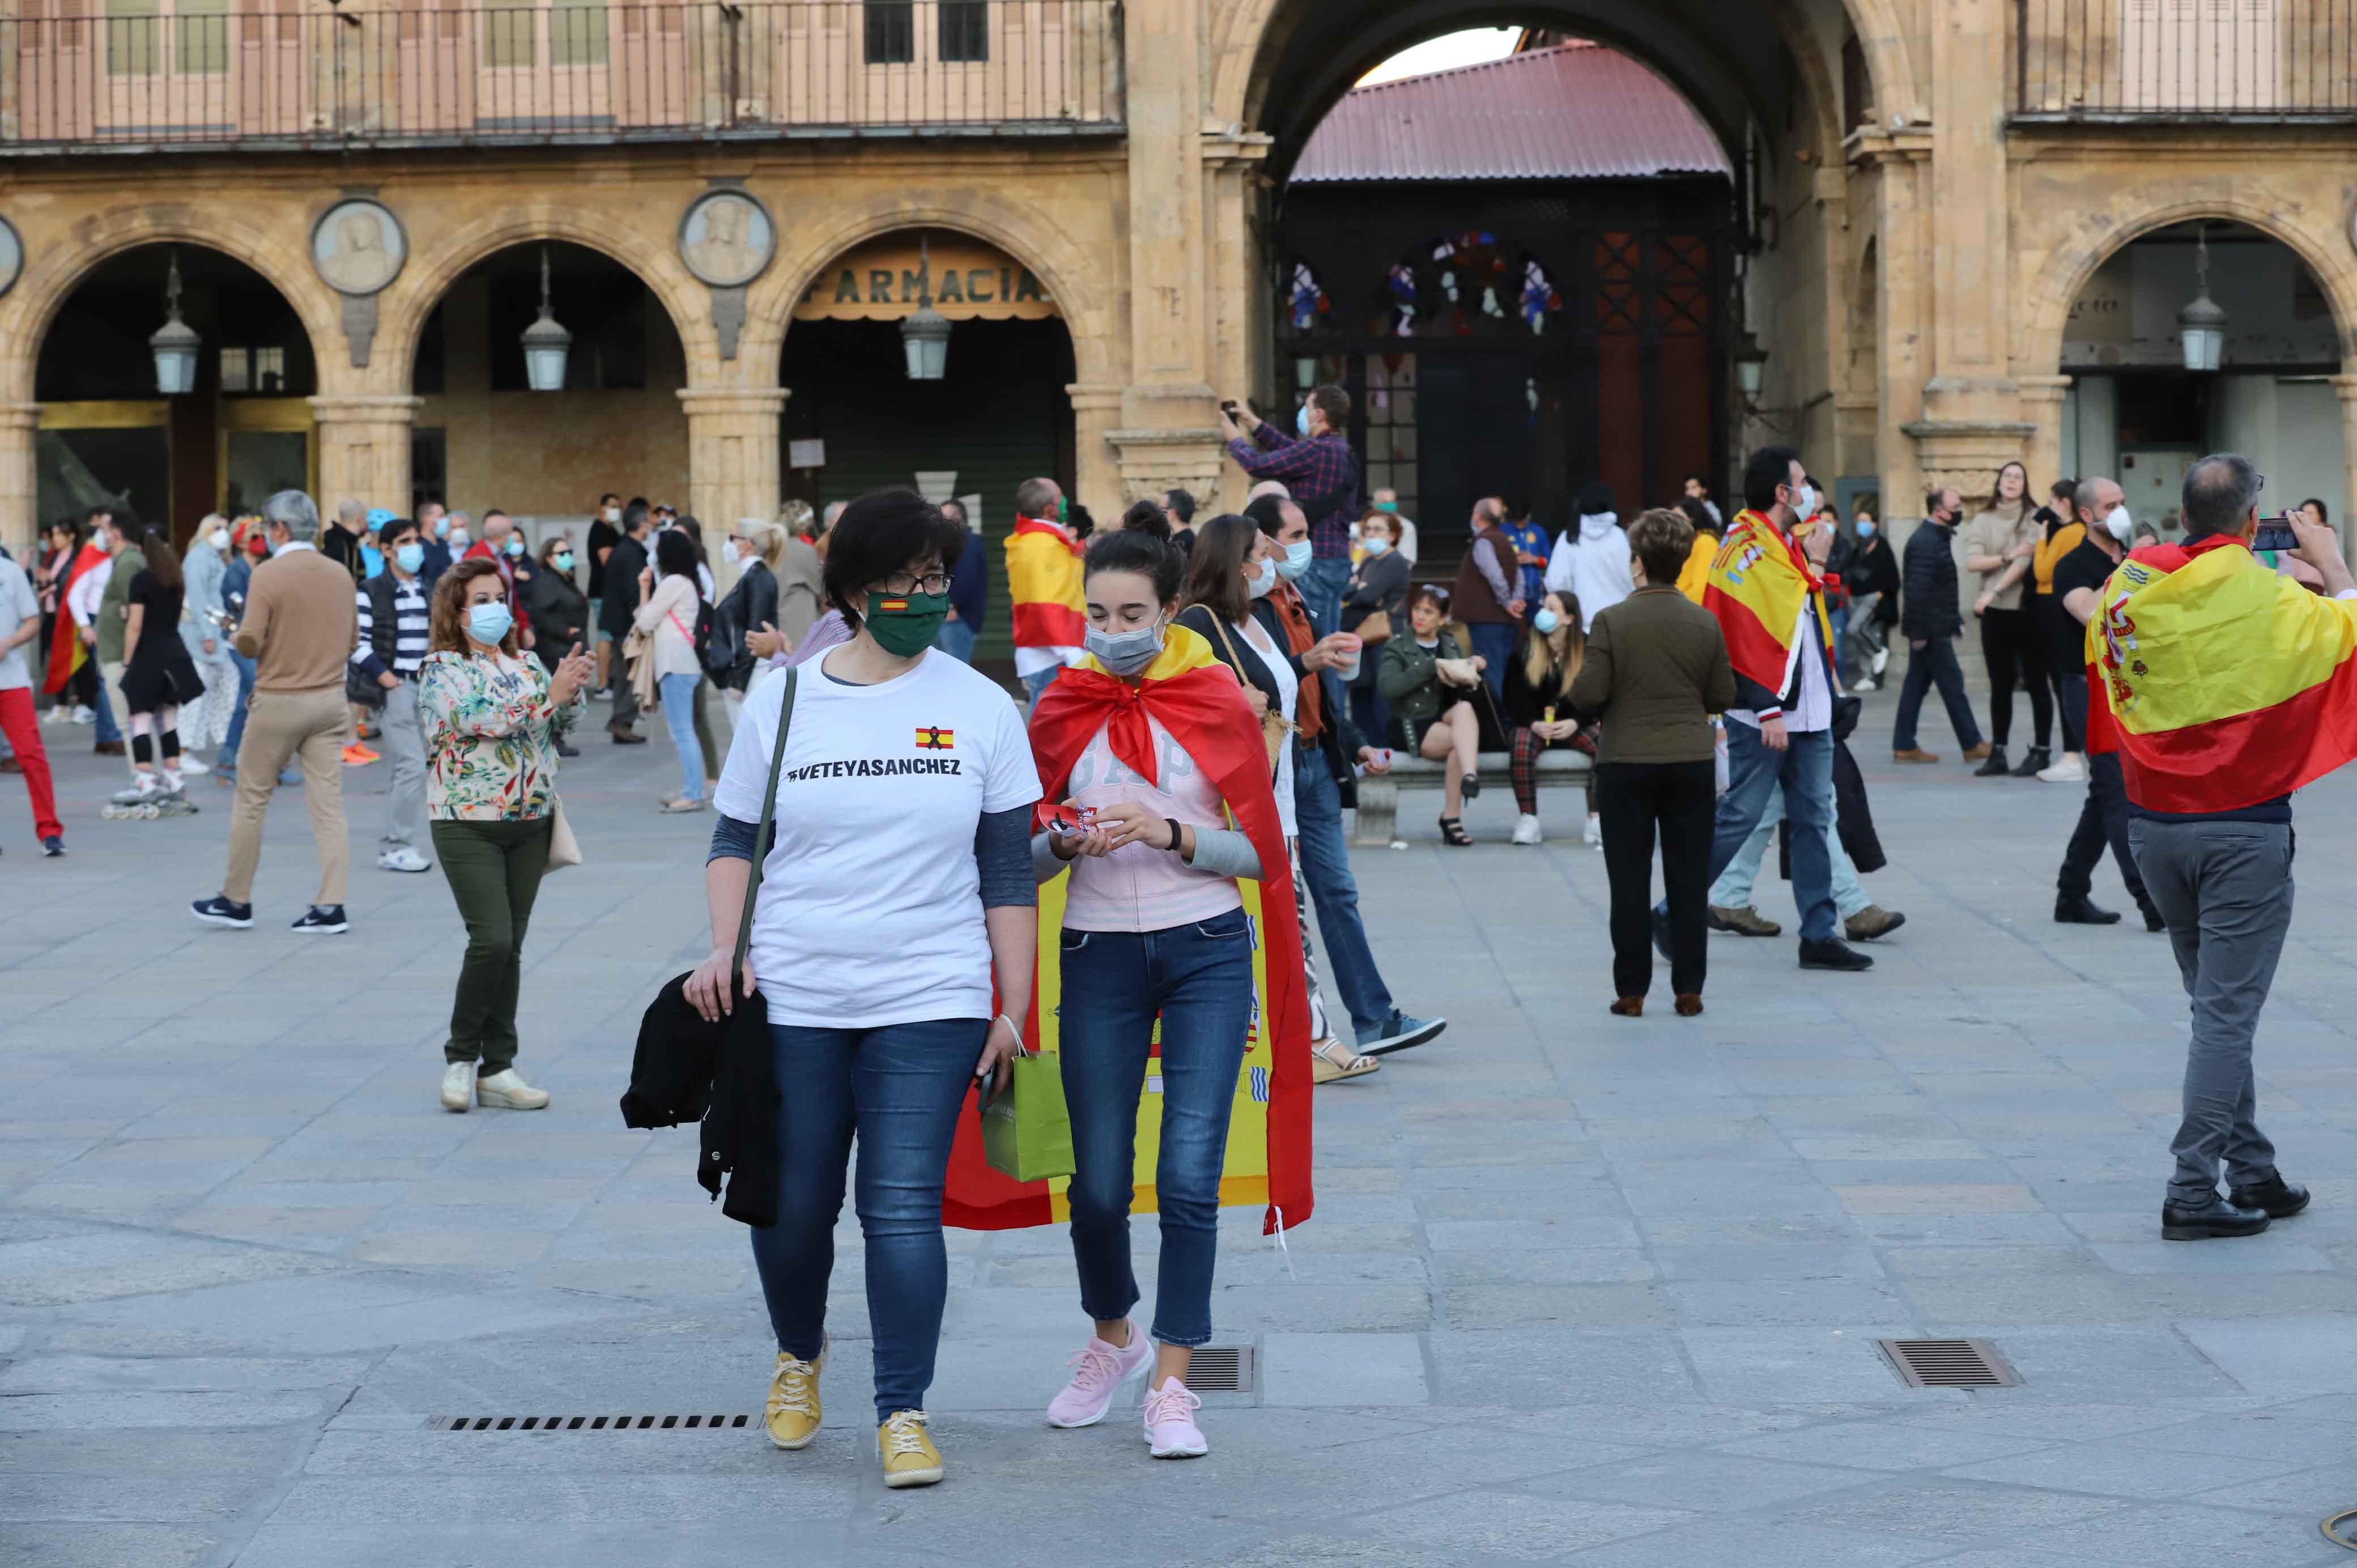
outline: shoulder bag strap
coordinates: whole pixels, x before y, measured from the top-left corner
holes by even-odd
[[[799,673],[799,667],[788,669],[772,756],[759,819],[756,831],[751,867],[742,908],[731,969],[731,990],[741,988],[741,974],[749,942],[758,893],[761,882],[782,767],[790,733]]]

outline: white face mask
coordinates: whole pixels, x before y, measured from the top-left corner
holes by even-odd
[[[621,520],[621,509],[618,507],[606,507],[603,512],[604,521],[609,524],[619,524]]]
[[[226,552],[230,543],[230,532],[225,529],[217,529],[208,535],[207,543],[217,552]]]
[[[1261,560],[1247,563],[1247,585],[1250,597],[1255,599],[1265,597],[1278,583],[1278,574],[1274,561]]]
[[[2115,541],[2124,544],[2133,537],[2134,524],[2129,507],[2124,501],[2114,507],[2104,521],[2104,526]]]
[[[1814,516],[1817,506],[1817,498],[1813,487],[1803,483],[1798,489],[1793,500],[1790,503],[1796,516],[1804,521]]]

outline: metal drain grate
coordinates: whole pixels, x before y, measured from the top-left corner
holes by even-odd
[[[1199,1392],[1212,1391],[1251,1392],[1255,1387],[1256,1359],[1254,1349],[1251,1345],[1206,1345],[1194,1348],[1185,1383],[1191,1390]]]
[[[1876,1342],[1882,1355],[1906,1385],[1920,1388],[1991,1388],[2020,1386],[2020,1377],[1989,1340],[1982,1339],[1886,1338]]]
[[[735,1414],[553,1416],[429,1416],[425,1423],[428,1430],[449,1432],[585,1432],[595,1431],[696,1430],[747,1427],[756,1420],[751,1415]]]

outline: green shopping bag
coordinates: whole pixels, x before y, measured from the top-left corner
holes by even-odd
[[[1006,1092],[981,1111],[981,1123],[985,1157],[990,1166],[1016,1181],[1028,1182],[1073,1175],[1076,1167],[1059,1054],[1049,1053],[1017,1053],[1009,1066],[1010,1078]]]

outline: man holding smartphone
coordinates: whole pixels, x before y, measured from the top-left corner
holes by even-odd
[[[2129,847],[2127,796],[2117,753],[2090,754],[2088,757],[2085,800],[2059,874],[2054,918],[2057,923],[2093,925],[2117,924],[2121,915],[2092,901],[2093,874],[2108,843],[2127,890],[2143,915],[2147,931],[2162,931],[2165,922],[2151,900]],[[2085,537],[2054,564],[2052,575],[2053,599],[2083,643],[2083,628],[2096,616],[2104,586],[2126,553],[2134,527],[2122,488],[2111,478],[2092,476],[2079,480],[2074,506]],[[2084,735],[2090,700],[2088,683],[2083,679],[2065,683],[2061,694],[2068,733]]]
[[[2181,1124],[2171,1144],[2176,1166],[2162,1206],[2164,1240],[2246,1237],[2304,1210],[2310,1194],[2280,1176],[2274,1147],[2256,1126],[2253,1039],[2288,928],[2293,893],[2292,792],[2357,757],[2357,584],[2330,530],[2291,521],[2298,554],[2322,579],[2318,595],[2252,561],[2263,479],[2244,456],[2218,453],[2192,465],[2182,482],[2183,540],[2136,550],[2103,586],[2090,619],[2090,752],[2115,751],[2123,767],[2132,853],[2169,932],[2191,1012]],[[2222,1164],[2229,1192],[2218,1193]]]

